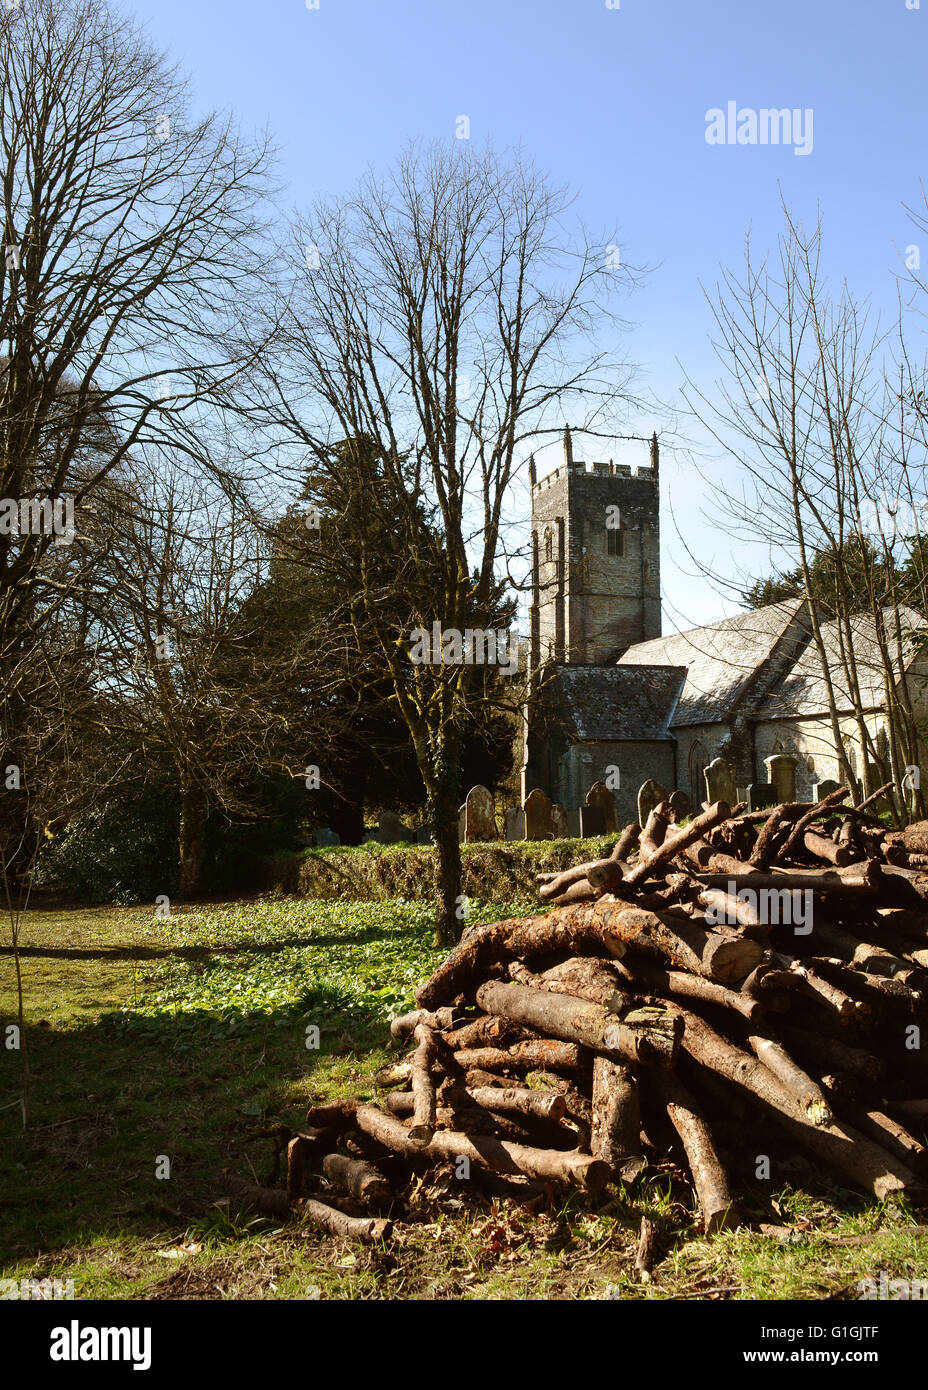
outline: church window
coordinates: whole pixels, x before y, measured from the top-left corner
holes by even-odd
[[[624,533],[621,528],[615,528],[606,530],[607,542],[607,554],[610,556],[616,556],[620,557],[624,555]]]
[[[551,562],[553,558],[553,538],[551,528],[546,528],[544,535],[545,557],[545,562]]]

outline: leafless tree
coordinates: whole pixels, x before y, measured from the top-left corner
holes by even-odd
[[[569,199],[519,155],[503,157],[463,145],[412,146],[384,176],[369,172],[348,196],[323,199],[295,222],[284,257],[290,272],[269,317],[281,325],[259,394],[241,396],[242,413],[260,413],[269,432],[321,480],[346,472],[367,510],[367,560],[357,602],[375,632],[426,786],[437,853],[438,939],[448,943],[459,936],[461,865],[455,822],[460,798],[460,729],[474,689],[474,667],[446,658],[431,666],[410,660],[411,629],[464,632],[496,608],[505,589],[506,499],[519,466],[540,432],[561,433],[568,409],[583,427],[613,420],[630,378],[627,364],[602,345],[618,321],[610,306],[635,276],[621,264],[616,244],[599,244],[568,224]],[[391,565],[378,563],[386,525]],[[397,592],[402,598],[407,621],[397,624]]]

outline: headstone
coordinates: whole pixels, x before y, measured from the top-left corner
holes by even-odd
[[[755,811],[778,805],[777,789],[774,784],[769,782],[751,783],[747,789],[748,810]]]
[[[415,840],[412,829],[402,823],[398,815],[393,812],[383,812],[380,818],[377,830],[374,836],[378,843],[385,845]]]
[[[605,819],[605,830],[601,833],[614,833],[617,829],[614,791],[601,781],[596,781],[586,795],[585,802],[588,807],[598,807],[603,811]]]
[[[553,830],[551,822],[551,802],[543,790],[535,788],[529,793],[523,804],[525,815],[525,839],[530,840],[545,840],[553,838]]]
[[[671,807],[675,814],[677,822],[681,821],[692,814],[693,807],[691,799],[685,791],[678,789],[669,798]]]
[[[768,780],[776,787],[776,799],[778,803],[787,803],[794,802],[796,798],[796,757],[786,753],[776,753],[764,760],[768,773]]]
[[[486,787],[478,785],[468,792],[465,802],[465,842],[484,842],[497,839],[494,798]]]
[[[556,839],[569,838],[568,813],[560,804],[553,804],[551,808],[551,818],[552,836]]]
[[[748,787],[737,787],[736,792],[736,798],[739,803],[748,801]]]
[[[458,841],[463,843],[465,835],[466,813],[466,803],[459,808],[458,819]]]
[[[334,847],[341,845],[341,839],[338,833],[326,827],[315,830],[315,842],[318,847]]]
[[[840,784],[836,781],[832,779],[824,779],[815,784],[815,798],[819,801],[839,790]]]
[[[579,813],[580,821],[580,833],[582,838],[588,838],[605,834],[605,828],[606,820],[604,810],[599,806],[585,806],[580,807]]]
[[[431,829],[428,825],[419,827],[416,831],[416,843],[420,845],[429,845],[432,843],[431,836]]]
[[[525,813],[521,807],[507,809],[504,814],[505,836],[507,841],[525,840],[526,820]]]
[[[567,811],[568,829],[568,835],[572,838],[578,838],[581,834],[581,818],[579,809]]]
[[[669,799],[669,793],[663,785],[649,778],[639,789],[637,805],[639,825],[643,828],[646,824],[651,811],[660,803]]]
[[[706,787],[708,804],[714,804],[720,800],[732,805],[737,802],[737,792],[735,766],[728,760],[717,757],[703,770]]]

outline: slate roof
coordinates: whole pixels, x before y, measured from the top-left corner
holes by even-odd
[[[752,682],[804,605],[804,600],[794,599],[748,611],[706,626],[640,643],[627,650],[618,662],[618,669],[653,665],[686,667],[686,682],[672,721],[674,727],[724,721],[735,704],[747,693]]]
[[[558,666],[549,688],[553,700],[563,704],[568,726],[574,738],[581,741],[645,741],[666,739],[673,714],[687,674],[683,666],[657,664],[645,667],[625,666]]]
[[[811,640],[799,658],[773,691],[769,693],[757,712],[758,717],[768,719],[819,715],[828,713],[827,692],[817,647]],[[862,613],[853,619],[852,642],[864,708],[879,708],[885,704],[884,680],[873,616]],[[833,620],[823,624],[821,629],[835,690],[838,709],[850,711],[853,707],[847,686],[838,622]],[[928,622],[914,610],[900,605],[899,612],[903,634],[910,628],[922,632],[928,639]],[[903,649],[903,668],[908,671],[919,654],[919,642],[906,638]],[[895,627],[891,608],[883,608],[887,628],[891,633]]]

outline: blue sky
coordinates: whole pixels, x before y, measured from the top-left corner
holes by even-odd
[[[367,164],[389,163],[411,136],[453,138],[457,116],[467,114],[475,142],[489,136],[498,148],[521,142],[554,179],[578,192],[577,212],[597,231],[617,224],[625,258],[655,268],[629,305],[628,353],[640,366],[639,389],[673,402],[685,372],[710,388],[716,372],[708,341],[711,326],[698,283],[714,284],[720,264],[739,266],[749,226],[758,249],[772,245],[780,226],[778,183],[797,213],[808,220],[823,207],[828,272],[892,312],[899,249],[918,240],[902,205],[919,203],[921,178],[928,178],[924,107],[928,1],[906,0],[705,0],[622,0],[616,9],[599,0],[322,0],[311,10],[302,0],[127,0],[127,5],[189,73],[202,106],[235,109],[246,128],[268,125],[277,138],[291,202],[306,203],[317,193],[348,188]],[[706,111],[733,101],[740,106],[813,109],[813,149],[805,156],[785,147],[707,145]],[[662,540],[666,627],[686,626],[729,610],[708,584],[693,577],[667,517]],[[735,571],[740,559],[723,538],[705,535],[698,516],[703,486],[683,452],[664,451],[665,490],[697,553]],[[629,419],[630,433],[647,433],[666,422],[651,410]]]

